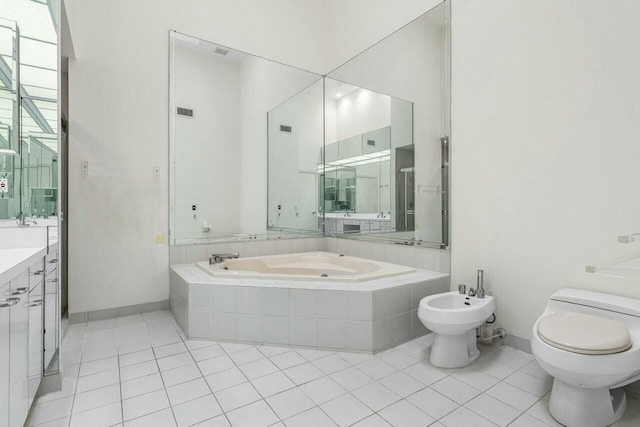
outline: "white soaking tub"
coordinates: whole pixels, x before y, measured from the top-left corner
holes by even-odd
[[[346,283],[363,282],[416,272],[414,268],[377,261],[319,251],[315,252],[232,259],[221,263],[211,265],[208,261],[196,263],[197,265],[215,277],[223,278],[244,279],[289,280],[348,282]]]
[[[215,265],[209,265],[208,261],[170,266],[170,298],[172,311],[188,338],[281,345],[373,353],[396,345],[428,332],[416,315],[420,300],[428,295],[450,291],[449,275],[442,273],[360,258],[324,252],[303,253],[232,259]]]

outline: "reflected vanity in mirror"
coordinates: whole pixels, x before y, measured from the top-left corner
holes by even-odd
[[[435,248],[448,247],[448,183],[449,69],[447,51],[447,3],[442,3],[344,64],[323,76],[174,32],[170,33],[171,62],[170,77],[170,244],[177,245],[257,238],[268,236],[291,237],[310,234],[365,239]]]
[[[324,214],[324,232],[330,234],[377,235],[394,231],[412,232],[414,223],[413,186],[407,184],[407,174],[412,174],[414,169],[413,144],[413,103],[331,79],[325,78],[325,147],[324,164],[318,165],[319,174],[324,178],[324,204],[320,201]],[[319,218],[319,228],[323,223],[322,218]],[[409,238],[414,236],[410,233],[404,233]]]

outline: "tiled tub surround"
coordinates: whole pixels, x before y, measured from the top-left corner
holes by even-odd
[[[173,313],[189,338],[285,345],[359,352],[377,352],[428,332],[417,317],[418,302],[427,295],[449,291],[449,275],[420,269],[405,275],[355,284],[330,282],[218,279],[192,264],[170,266],[170,300]]]

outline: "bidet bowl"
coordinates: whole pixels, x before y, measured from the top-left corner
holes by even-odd
[[[436,333],[447,335],[455,335],[464,333],[469,330],[478,327],[487,320],[495,310],[495,303],[492,296],[486,296],[483,298],[471,297],[454,291],[451,292],[429,296],[421,300],[418,312],[419,318],[427,328]]]
[[[480,298],[469,296],[454,291],[430,296],[421,300],[418,311],[418,317],[427,328],[434,332],[434,340],[430,355],[430,362],[435,366],[446,368],[455,368],[468,365],[479,357],[479,352],[476,345],[476,339],[475,328],[481,325],[493,312],[496,304],[491,296]]]

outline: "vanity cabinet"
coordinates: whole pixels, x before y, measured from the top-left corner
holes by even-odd
[[[0,427],[4,427],[9,425],[9,406],[10,384],[10,316],[11,302],[7,300],[10,293],[10,282],[0,284]]]
[[[59,296],[58,261],[58,253],[57,244],[49,248],[49,252],[45,258],[45,263],[46,275],[44,279],[44,359],[43,365],[45,372],[57,369],[57,365],[50,366],[58,347],[58,334],[57,321],[60,317],[58,300]]]
[[[43,375],[43,283],[41,282],[34,287],[29,293],[27,306],[28,310],[28,322],[29,326],[28,331],[28,367],[27,371],[28,385],[28,406],[30,407],[34,399]]]
[[[43,374],[43,295],[45,271],[45,262],[43,256],[35,256],[36,261],[29,263],[27,267],[0,286],[0,427],[23,427]]]
[[[10,406],[10,427],[18,427],[23,425],[29,410],[28,376],[29,302],[29,273],[27,269],[10,280],[10,296],[18,301],[10,308],[10,394],[9,398]]]

